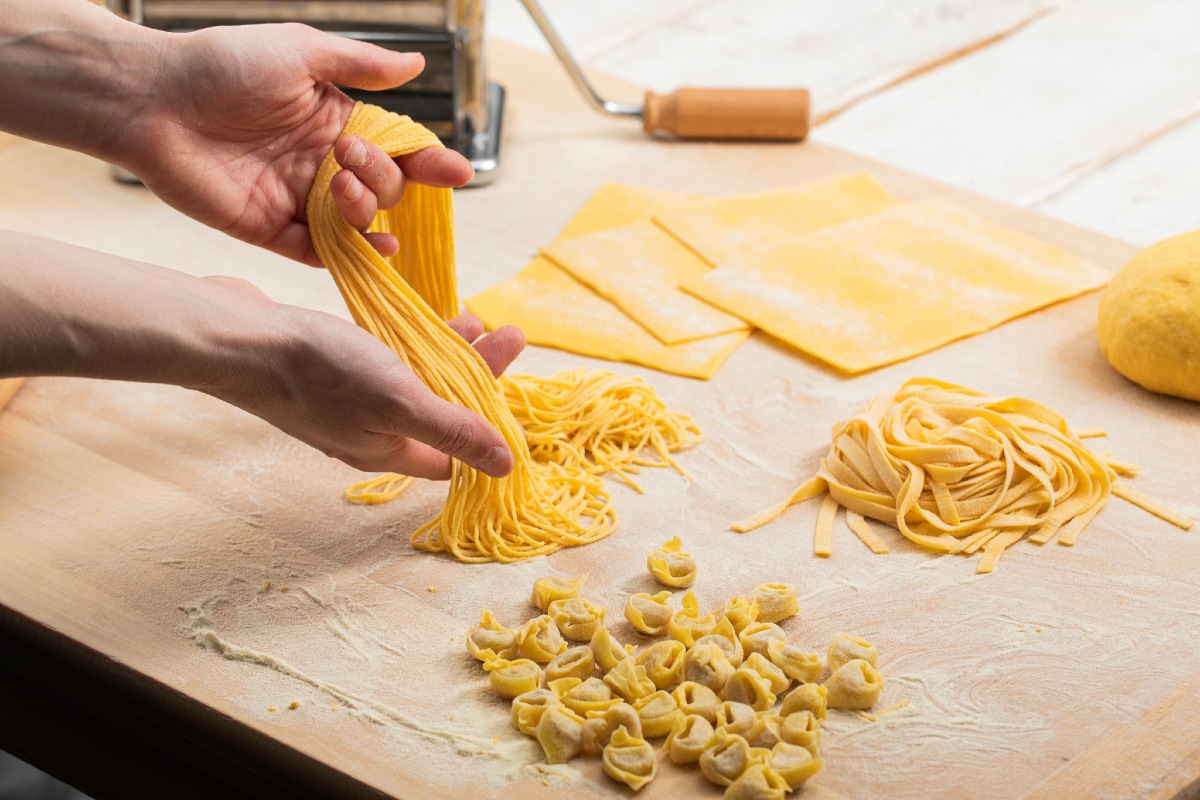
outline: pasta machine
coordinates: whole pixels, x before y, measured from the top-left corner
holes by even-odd
[[[353,97],[411,117],[433,131],[443,142],[468,158],[476,170],[472,185],[483,185],[494,179],[498,170],[504,95],[502,86],[486,80],[484,62],[484,0],[106,0],[110,9],[140,24],[157,29],[184,32],[208,26],[296,21],[339,35],[399,51],[423,53],[427,65],[421,75],[402,86],[378,92],[343,88]]]

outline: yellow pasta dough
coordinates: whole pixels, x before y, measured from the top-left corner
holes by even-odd
[[[799,612],[800,608],[795,589],[791,584],[781,583],[771,583],[758,586],[751,594],[751,598],[756,604],[758,608],[758,621],[776,623]]]
[[[547,664],[544,669],[546,680],[551,682],[560,678],[572,677],[582,680],[591,676],[596,668],[594,655],[590,647],[585,645],[579,645],[568,649],[552,658]]]
[[[632,705],[637,712],[642,724],[643,736],[647,738],[666,736],[672,729],[676,720],[682,713],[674,697],[669,693],[660,689],[647,696],[635,700]]]
[[[554,601],[576,597],[587,579],[587,574],[572,578],[564,578],[557,576],[545,576],[535,580],[532,591],[531,602],[542,612],[548,611],[550,604]]]
[[[777,700],[770,681],[752,668],[743,665],[734,671],[727,682],[720,695],[723,700],[746,704],[758,711],[769,709]]]
[[[827,695],[828,689],[824,685],[813,683],[806,683],[795,688],[784,698],[780,711],[785,718],[793,714],[806,711],[812,713],[817,720],[827,719]]]
[[[657,761],[653,748],[643,739],[633,736],[623,727],[619,727],[603,750],[602,759],[604,772],[614,779],[624,783],[636,791],[653,779],[656,773]]]
[[[791,504],[828,493],[824,506],[834,510],[839,506],[896,527],[908,540],[941,553],[983,554],[977,572],[990,572],[1006,549],[1025,537],[1040,545],[1057,536],[1060,544],[1071,545],[1112,495],[1117,472],[1107,459],[1092,452],[1057,413],[1029,399],[993,397],[971,389],[928,378],[908,380],[897,392],[878,396],[865,410],[833,427],[832,446],[815,477],[801,486],[783,503],[731,526],[742,533],[777,518]],[[827,555],[833,520],[822,508],[815,537],[818,553]],[[1135,498],[1127,489],[1120,495]]]
[[[749,330],[746,322],[679,289],[684,280],[708,272],[712,267],[693,251],[656,225],[646,221],[556,241],[542,250],[543,254],[615,305],[667,346],[726,333]]]
[[[805,748],[785,742],[781,742],[773,746],[768,764],[786,783],[790,791],[795,791],[820,770],[823,764],[821,759],[815,756]]]
[[[545,754],[547,764],[560,764],[565,763],[581,751],[584,719],[565,706],[555,704],[547,707],[541,715],[536,728],[535,735]]]
[[[589,647],[592,651],[597,666],[601,671],[606,673],[613,669],[621,661],[629,658],[632,648],[623,646],[612,637],[608,629],[601,627],[596,632],[589,643]]]
[[[559,704],[561,700],[556,693],[548,689],[539,688],[518,695],[512,699],[511,714],[512,724],[522,733],[528,736],[535,736],[538,723],[545,710],[552,705]]]
[[[583,752],[592,754],[601,752],[618,728],[624,727],[629,735],[635,738],[642,738],[641,721],[636,710],[630,704],[621,702],[603,711],[588,712],[583,730]]]
[[[520,654],[525,658],[541,663],[548,662],[568,648],[553,618],[546,613],[527,622],[517,633],[517,643]]]
[[[1072,255],[940,199],[889,207],[873,215],[777,243],[766,251],[686,280],[683,288],[842,371],[853,374],[912,357],[968,335],[987,330],[1024,313],[1104,286],[1108,273]]]
[[[877,651],[873,644],[860,637],[854,637],[842,632],[836,632],[831,638],[827,646],[826,665],[831,671],[835,671],[843,664],[851,660],[860,659],[867,661],[872,667],[877,666]]]
[[[725,800],[782,800],[791,789],[787,780],[770,764],[756,763],[750,765],[728,788],[724,795]]]
[[[640,593],[630,596],[625,608],[624,615],[633,627],[640,632],[649,635],[661,635],[667,632],[674,610],[670,604],[671,594],[668,590],[654,594]]]
[[[784,716],[780,729],[780,734],[783,741],[793,745],[805,748],[814,757],[818,754],[822,736],[820,721],[812,711],[806,710],[799,710]]]
[[[712,744],[699,758],[700,769],[708,780],[720,786],[728,786],[735,782],[753,763],[765,764],[767,752],[753,752],[747,741],[741,736],[734,734],[722,734],[718,731]]]
[[[606,609],[580,597],[557,599],[550,603],[547,612],[565,638],[572,641],[589,642],[598,630],[602,627]]]
[[[684,680],[705,686],[715,692],[721,692],[735,668],[718,642],[712,641],[710,636],[706,636],[687,649],[682,662],[681,675]]]
[[[680,681],[686,650],[681,642],[669,638],[650,645],[634,656],[634,663],[645,668],[647,676],[659,690],[672,688]]]
[[[694,714],[682,714],[676,718],[664,747],[671,761],[677,765],[695,763],[712,742],[715,734],[712,724],[704,717]]]
[[[482,611],[480,624],[469,630],[467,640],[468,651],[477,659],[484,661],[500,658],[507,659],[515,657],[519,649],[516,632],[502,626],[490,610]]]
[[[659,583],[674,588],[685,588],[691,586],[695,581],[697,573],[697,563],[692,554],[682,551],[682,543],[678,536],[674,536],[659,548],[651,552],[647,559],[647,567],[650,573]]]
[[[717,693],[712,689],[700,683],[685,680],[674,689],[673,694],[679,707],[684,714],[701,716],[712,723],[716,722],[721,701]]]
[[[689,591],[684,596],[681,601],[682,608],[673,615],[668,626],[668,630],[671,637],[680,641],[687,647],[692,646],[698,638],[710,633],[716,624],[715,614],[701,614],[698,601],[693,592]]]
[[[718,711],[716,726],[716,730],[723,735],[735,734],[742,737],[748,742],[754,742],[763,731],[765,724],[763,717],[752,707],[744,703],[733,701],[723,701]]]
[[[835,670],[824,685],[828,692],[826,700],[829,708],[850,709],[866,709],[873,705],[883,687],[883,678],[870,663],[862,659],[854,659],[843,664]]]
[[[542,668],[535,662],[528,659],[493,659],[483,663],[484,670],[488,671],[491,688],[499,696],[506,699],[511,699],[539,688],[543,677]]]

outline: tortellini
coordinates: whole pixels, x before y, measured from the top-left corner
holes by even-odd
[[[561,678],[573,677],[583,680],[592,676],[596,666],[593,652],[589,646],[580,645],[568,649],[555,656],[546,664],[544,671],[547,682],[551,682]]]
[[[592,603],[581,597],[575,597],[555,600],[549,604],[547,615],[553,619],[563,637],[569,640],[579,642],[588,642],[603,625],[605,609]]]
[[[608,744],[613,733],[623,726],[631,737],[642,738],[641,720],[636,710],[630,704],[622,702],[602,712],[589,712],[584,724],[582,744],[584,753],[598,753]]]
[[[704,637],[687,650],[682,662],[681,675],[684,680],[702,685],[716,692],[722,691],[729,678],[733,674],[734,668],[719,644],[713,641],[709,641],[710,637]]]
[[[678,610],[672,608],[670,592],[634,594],[625,605],[625,617],[639,633],[663,637],[640,650],[618,641],[604,625],[605,609],[578,596],[586,576],[573,579],[544,577],[535,584],[532,600],[543,612],[514,631],[501,625],[491,611],[483,611],[479,625],[468,630],[467,650],[482,663],[495,694],[511,700],[511,722],[520,732],[537,739],[549,764],[561,764],[581,753],[600,757],[606,774],[637,791],[656,775],[657,757],[649,739],[666,736],[663,749],[674,764],[697,764],[707,779],[725,788],[725,798],[782,798],[821,770],[822,721],[830,708],[861,710],[874,705],[883,687],[874,646],[863,639],[837,632],[828,642],[824,665],[820,655],[791,644],[778,622],[796,614],[800,605],[790,584],[762,584],[747,596],[732,596],[710,613],[702,613],[695,593],[686,591]],[[690,563],[693,580],[696,565],[676,537],[655,552],[666,564]],[[670,580],[686,580],[685,573],[661,566]],[[825,683],[818,683],[827,665],[832,673]]]
[[[552,617],[546,613],[529,621],[519,630],[517,637],[519,652],[524,658],[541,663],[546,663],[569,648]]]
[[[567,707],[559,704],[554,704],[547,707],[542,714],[537,724],[535,735],[545,754],[547,764],[562,764],[581,752],[583,727],[585,720]]]
[[[861,659],[854,659],[843,664],[831,675],[824,685],[827,690],[827,703],[830,708],[861,710],[869,708],[873,705],[883,688],[883,677],[868,661]]]
[[[767,764],[756,763],[751,765],[729,786],[724,794],[724,800],[782,800],[791,789],[790,785],[779,772]]]
[[[695,763],[703,752],[709,748],[713,741],[715,733],[712,723],[702,716],[694,714],[681,714],[676,718],[665,744],[665,748],[671,761],[676,764],[684,764]]]
[[[696,581],[697,565],[695,558],[690,554],[682,551],[682,543],[677,535],[649,555],[647,559],[647,567],[651,575],[663,585],[675,588],[685,588],[691,586]]]
[[[823,685],[811,683],[798,686],[785,697],[781,706],[780,713],[786,717],[791,714],[802,711],[810,711],[818,721],[827,718],[827,688]]]
[[[752,749],[744,738],[735,734],[722,734],[718,732],[715,743],[701,755],[698,762],[701,770],[707,779],[720,786],[728,786],[735,782],[753,763],[765,764],[769,751]]]
[[[775,623],[799,613],[800,607],[795,589],[792,585],[784,583],[769,583],[758,586],[751,594],[751,599],[756,602],[758,609],[757,621]]]
[[[657,759],[653,749],[644,739],[632,735],[622,726],[614,732],[602,755],[603,769],[610,777],[627,785],[636,791],[653,779],[656,773]]]
[[[673,726],[676,718],[682,714],[674,697],[666,691],[659,690],[633,702],[633,707],[637,712],[641,721],[643,736],[649,738],[668,735]]]
[[[587,578],[586,574],[578,577],[569,579],[556,576],[548,576],[537,579],[534,584],[532,592],[531,601],[541,612],[545,613],[552,602],[562,599],[568,599],[577,596]]]
[[[534,689],[513,698],[511,710],[512,723],[520,732],[528,736],[535,736],[536,728],[544,711],[551,705],[560,704],[560,699],[556,693],[548,689]]]
[[[468,651],[476,658],[485,662],[496,658],[511,659],[517,655],[518,649],[517,633],[501,625],[489,609],[482,612],[480,624],[469,630],[467,640]]]
[[[674,611],[669,602],[671,594],[668,590],[652,595],[645,593],[639,593],[631,596],[625,607],[624,615],[633,627],[642,633],[655,636],[667,633],[669,624]]]
[[[717,623],[716,617],[712,613],[701,615],[698,601],[693,592],[689,591],[684,596],[681,602],[682,608],[673,615],[668,625],[668,630],[671,637],[681,642],[687,647],[691,647],[697,639],[709,634],[715,627]]]
[[[877,667],[877,654],[875,646],[864,639],[839,632],[832,636],[827,647],[826,664],[831,672],[835,672],[846,662],[856,659],[866,660],[872,667]]]
[[[645,668],[647,676],[657,689],[671,689],[680,682],[686,649],[680,641],[669,639],[652,644],[634,656],[634,663]]]
[[[541,667],[534,661],[527,659],[506,660],[502,659],[494,659],[484,663],[484,669],[488,671],[491,688],[496,694],[505,699],[512,699],[540,687],[543,675]]]
[[[589,643],[596,665],[601,671],[606,673],[613,669],[620,661],[628,659],[633,648],[622,645],[614,639],[606,628],[602,627],[597,629]]]

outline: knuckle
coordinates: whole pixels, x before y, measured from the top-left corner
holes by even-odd
[[[475,427],[469,420],[459,419],[448,425],[442,430],[441,435],[435,445],[438,450],[451,455],[465,455],[475,448],[479,440]]]

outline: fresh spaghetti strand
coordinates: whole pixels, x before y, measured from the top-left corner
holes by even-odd
[[[524,434],[504,400],[503,392],[480,355],[442,320],[457,309],[447,306],[436,311],[408,281],[427,284],[422,290],[436,296],[435,285],[446,288],[445,274],[454,272],[451,191],[411,183],[388,223],[408,241],[394,260],[385,259],[342,217],[330,192],[330,180],[339,168],[330,152],[318,170],[306,209],[315,247],[342,294],[355,321],[397,352],[430,389],[445,399],[476,411],[497,428],[514,454],[514,470],[508,477],[495,479],[454,460],[447,501],[438,516],[414,532],[412,542],[417,548],[450,552],[463,561],[511,561],[601,539],[615,528],[616,518],[601,482],[582,469],[557,464],[553,469],[537,469],[525,443]],[[344,133],[361,135],[394,156],[441,144],[430,132],[410,120],[372,106],[356,104]]]

